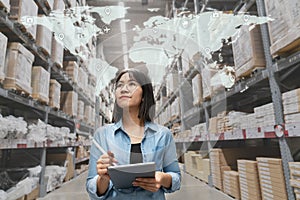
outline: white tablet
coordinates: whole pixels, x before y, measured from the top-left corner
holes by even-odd
[[[155,177],[155,162],[148,162],[146,163],[130,164],[126,165],[122,165],[112,166],[108,167],[108,173],[115,187],[119,189],[124,189],[132,187],[132,184],[136,178]]]

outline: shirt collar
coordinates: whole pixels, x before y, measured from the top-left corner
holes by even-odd
[[[157,131],[158,129],[158,128],[157,124],[156,124],[152,122],[147,121],[146,123],[145,121],[145,130],[146,132],[149,128],[150,129],[154,131]],[[116,132],[116,130],[120,129],[124,130],[123,128],[122,119],[119,120],[119,121],[114,124],[114,132]]]

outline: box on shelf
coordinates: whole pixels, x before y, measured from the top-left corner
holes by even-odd
[[[50,77],[50,73],[40,66],[34,66],[32,69],[31,81],[32,91],[32,95],[33,99],[35,99],[47,104],[49,103],[49,87]]]
[[[0,53],[0,83],[4,80],[5,76],[4,72],[5,64],[5,60],[7,45],[8,40],[6,36],[0,32],[0,49],[2,49]]]
[[[265,62],[264,53],[261,35],[260,28],[259,26],[254,26],[256,27],[251,30],[249,30],[249,26],[245,25],[246,26],[242,26],[240,30],[240,34],[232,38],[235,42],[232,43],[233,48],[233,52],[235,67],[236,76],[239,77],[249,76],[255,69],[261,69],[265,68]]]
[[[239,173],[236,171],[224,171],[224,178],[223,182],[224,188],[224,193],[228,194],[235,198],[236,199],[240,199],[240,190],[239,177]]]
[[[78,98],[78,94],[76,92],[72,91],[67,92],[63,91],[61,93],[60,104],[61,110],[67,114],[73,117],[75,117],[77,114]]]
[[[84,102],[80,100],[78,100],[78,106],[77,119],[80,120],[84,120],[84,108],[85,110]]]
[[[78,80],[79,74],[79,69],[78,65],[76,61],[64,61],[63,66],[64,64],[64,70],[68,76],[74,83],[78,83],[80,81]]]
[[[63,44],[62,44],[55,39],[55,37],[52,37],[51,50],[51,58],[54,63],[60,68],[64,67],[63,66],[63,61],[64,49]],[[64,1],[59,1],[62,2]]]
[[[31,80],[32,64],[34,59],[34,55],[23,46],[22,44],[13,42],[15,43],[10,43],[9,42],[6,56],[5,73],[4,88],[7,89],[11,89],[18,90],[24,92],[29,95],[31,95],[32,91],[31,84]]]
[[[249,197],[256,200],[261,200],[261,193],[259,179],[257,161],[245,160],[237,160],[239,176],[240,186],[242,199],[250,199]]]
[[[193,105],[201,105],[203,102],[202,85],[202,81],[201,74],[197,74],[192,80],[193,96]]]
[[[67,172],[65,177],[64,180],[65,182],[70,180],[71,179],[75,176],[75,174],[74,161],[73,156],[74,158],[74,152],[68,152],[66,157],[66,161],[65,166],[67,168]]]
[[[10,12],[10,18],[15,20],[21,23],[22,25],[22,21],[25,20],[26,20],[26,24],[27,23],[33,22],[34,19],[32,18],[37,17],[38,11],[38,7],[34,0],[29,0],[25,1],[21,0],[10,0],[10,7],[11,5]],[[36,39],[36,25],[32,25],[28,27],[25,27],[26,30],[30,35],[33,39]],[[26,16],[27,16],[26,19],[24,19],[22,18]]]
[[[287,2],[280,0],[265,0],[266,10],[267,15],[276,20],[274,20],[269,22],[268,25],[270,30],[269,32],[271,43],[270,51],[273,56],[281,55],[292,52],[294,50],[299,50],[300,39],[299,24],[299,15],[300,15],[298,11],[300,8],[299,2],[296,0],[291,0]]]
[[[202,69],[201,73],[202,81],[203,96],[203,100],[207,100],[211,98],[213,95],[213,85],[212,87],[211,81],[212,77],[217,73],[217,70],[211,69],[210,69],[208,65],[207,68]]]
[[[37,45],[41,47],[44,54],[49,55],[51,54],[52,35],[52,32],[45,26],[41,25],[37,25],[36,42]],[[44,15],[39,15],[39,17],[47,17]]]
[[[4,7],[7,11],[9,14],[10,10],[10,0],[0,0],[0,8]]]
[[[52,79],[50,80],[49,95],[49,106],[56,109],[60,109],[60,100],[61,88],[61,84],[54,79]]]
[[[258,169],[262,194],[263,199],[266,198],[271,195],[277,198],[287,199],[287,193],[286,193],[284,177],[282,165],[282,160],[277,158],[259,157],[255,158],[258,162]]]

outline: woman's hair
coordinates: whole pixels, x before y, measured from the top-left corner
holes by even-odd
[[[142,100],[140,106],[139,113],[138,117],[140,118],[141,122],[152,121],[154,117],[155,113],[155,103],[152,84],[150,78],[144,73],[136,69],[132,68],[128,69],[126,69],[119,72],[115,80],[115,87],[118,83],[118,82],[122,76],[126,73],[128,73],[130,78],[132,78],[137,81],[140,85],[142,89]],[[113,122],[117,122],[122,118],[123,110],[118,106],[116,100],[114,104],[113,117]]]

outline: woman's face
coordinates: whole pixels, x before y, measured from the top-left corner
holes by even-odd
[[[116,85],[115,95],[118,106],[123,109],[126,108],[132,108],[134,107],[139,108],[140,105],[142,100],[142,93],[143,93],[142,89],[140,85],[134,78],[130,78],[129,73],[124,73],[119,80]]]

